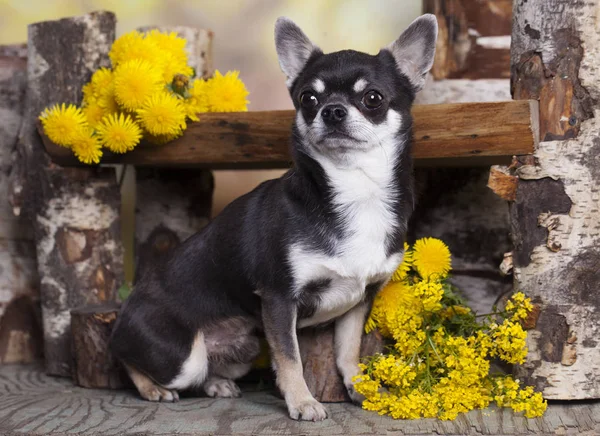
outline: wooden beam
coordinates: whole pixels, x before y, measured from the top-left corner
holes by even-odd
[[[164,146],[142,144],[133,151],[123,155],[105,154],[103,163],[125,163],[140,166],[169,167],[192,167],[241,169],[254,168],[288,168],[291,161],[288,148],[294,111],[271,111],[269,112],[211,113],[202,114],[200,122],[190,124],[182,137]],[[413,108],[414,124],[414,157],[419,160],[442,158],[457,158],[488,157],[503,160],[508,156],[532,153],[537,142],[537,106],[535,102],[523,101],[508,101],[510,102],[418,105]],[[65,166],[78,165],[70,150],[58,146],[49,141],[39,128],[48,152],[55,162]]]

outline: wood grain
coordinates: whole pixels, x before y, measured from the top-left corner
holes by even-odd
[[[46,377],[40,367],[9,365],[0,368],[0,434],[11,435],[128,435],[273,435],[433,435],[529,435],[574,434],[590,436],[600,434],[600,402],[578,402],[551,404],[543,418],[527,419],[506,409],[491,408],[473,411],[453,421],[440,421],[433,419],[397,421],[361,409],[349,403],[327,404],[330,418],[320,423],[293,421],[287,417],[284,402],[268,391],[257,392],[250,389],[244,390],[243,397],[238,399],[218,399],[184,396],[179,403],[153,403],[141,400],[134,391],[94,390],[74,387],[68,379]]]
[[[109,348],[110,336],[119,311],[120,305],[116,303],[107,303],[99,305],[88,305],[80,307],[71,311],[71,325],[73,358],[72,374],[74,383],[80,386],[88,388],[117,389],[128,386],[128,378],[123,368],[112,355]]]
[[[106,154],[103,163],[126,163],[141,166],[168,167],[192,167],[241,169],[246,168],[286,168],[290,166],[289,141],[294,111],[267,111],[265,112],[215,113],[203,114],[199,122],[190,123],[183,137],[163,146],[139,145],[133,152],[118,156]],[[537,108],[526,101],[505,102],[420,105],[414,107],[414,158],[421,160],[438,158],[501,157],[532,153],[538,140],[534,133],[537,128],[532,120]],[[78,165],[70,150],[52,144],[39,127],[47,151],[55,162],[64,165]]]

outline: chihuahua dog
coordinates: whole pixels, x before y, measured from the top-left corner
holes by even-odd
[[[433,15],[423,15],[412,23],[400,37],[375,55],[346,50],[325,55],[291,20],[278,18],[275,28],[276,49],[296,111],[291,137],[292,168],[279,179],[267,181],[232,203],[206,227],[174,250],[168,259],[141,277],[118,317],[111,339],[112,352],[124,365],[142,397],[151,401],[177,401],[178,391],[201,386],[209,396],[236,397],[241,393],[234,380],[246,374],[259,352],[258,334],[263,330],[270,347],[273,366],[291,418],[316,421],[327,418],[326,409],[313,398],[304,380],[296,329],[334,322],[336,363],[351,398],[360,404],[362,397],[353,390],[352,378],[357,375],[362,330],[373,300],[401,262],[407,222],[413,210],[411,143],[411,105],[433,63],[438,23]]]

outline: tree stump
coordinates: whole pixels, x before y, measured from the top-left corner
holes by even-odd
[[[343,402],[350,401],[345,386],[336,366],[334,348],[334,325],[329,326],[303,329],[298,332],[298,339],[305,380],[310,391],[319,402]],[[363,335],[361,347],[361,357],[370,356],[383,350],[383,338],[376,330],[367,335]]]
[[[540,142],[533,156],[517,157],[509,169],[518,179],[515,201],[511,204],[514,280],[515,288],[528,294],[535,304],[534,314],[527,320],[529,353],[526,363],[517,369],[518,377],[542,391],[545,398],[566,400],[600,398],[600,217],[600,77],[600,35],[597,24],[600,20],[600,11],[597,2],[576,2],[560,0],[530,0],[526,2],[515,1],[511,53],[512,91],[515,99],[540,99]]]
[[[72,347],[74,360],[72,373],[74,382],[79,386],[88,388],[111,389],[117,389],[129,386],[127,374],[118,361],[112,356],[109,346],[110,335],[119,310],[119,304],[115,303],[102,305],[86,306],[72,310],[71,315]]]
[[[23,116],[23,100],[25,93],[27,78],[27,49],[25,45],[0,46],[0,363],[22,363],[31,362],[41,358],[43,345],[39,293],[39,282],[37,271],[35,245],[31,223],[21,216],[15,216],[12,208],[7,201],[9,188],[9,175],[12,170],[12,158]]]
[[[29,26],[27,87],[24,117],[19,137],[17,167],[13,175],[12,203],[16,209],[23,208],[33,223],[36,237],[38,268],[41,281],[41,292],[44,333],[44,353],[47,373],[54,375],[71,376],[70,309],[83,305],[117,300],[117,290],[123,280],[123,255],[120,234],[120,191],[113,168],[63,168],[51,163],[36,129],[37,117],[45,107],[57,103],[81,103],[82,88],[97,68],[109,66],[108,52],[115,36],[115,15],[107,12],[98,12],[79,17],[36,23]]]
[[[135,227],[136,279],[149,267],[164,258],[173,248],[208,224],[211,214],[214,183],[211,171],[198,169],[136,168],[136,198]],[[138,29],[144,32],[155,29],[166,32],[174,32],[187,41],[186,48],[189,64],[195,70],[198,77],[207,78],[212,74],[212,32],[205,30],[188,27],[160,27],[151,26]]]

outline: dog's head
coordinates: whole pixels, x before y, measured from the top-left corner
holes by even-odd
[[[299,145],[310,155],[318,154],[334,157],[353,151],[368,151],[395,137],[410,126],[410,109],[416,92],[423,87],[426,76],[433,63],[437,33],[437,24],[435,16],[428,14],[418,18],[394,41],[374,56],[356,51],[348,50],[325,54],[313,44],[297,25],[287,18],[278,18],[275,27],[275,42],[281,68],[287,77],[287,85],[297,111],[296,120],[296,133],[300,135]]]

